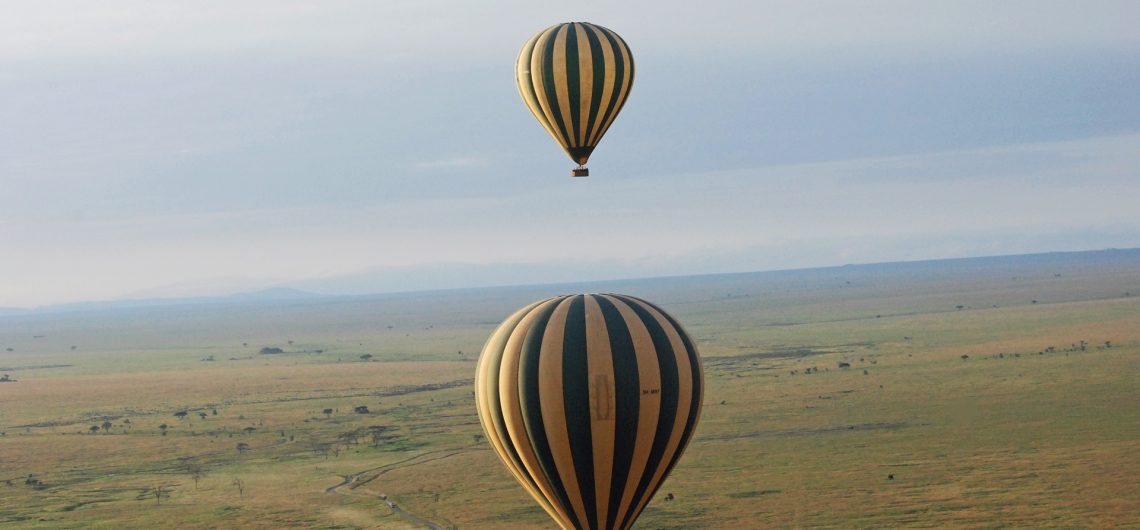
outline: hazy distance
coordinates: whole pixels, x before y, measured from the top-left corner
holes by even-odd
[[[199,3],[21,1],[8,4],[0,33],[0,306],[32,306],[107,298],[208,295],[282,286],[333,294],[798,268],[856,263],[1140,246],[1140,106],[1133,92],[1140,83],[1140,4],[1125,1],[1063,2],[722,2],[714,6],[670,1],[537,6],[520,2]],[[589,20],[621,32],[635,54],[639,73],[628,105],[592,158],[590,179],[569,179],[570,162],[531,118],[514,91],[513,63],[522,41],[544,26],[567,20]]]

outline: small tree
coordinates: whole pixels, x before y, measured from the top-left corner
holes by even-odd
[[[92,425],[89,429],[92,435],[93,434],[97,433],[100,429],[101,428],[97,425]]]
[[[378,448],[385,438],[384,434],[389,428],[386,426],[375,425],[367,428],[372,439],[372,445]]]
[[[238,451],[239,455],[242,454],[250,449],[250,447],[248,443],[244,442],[239,442],[236,447],[237,451]]]
[[[195,460],[188,460],[186,464],[186,470],[194,482],[195,490],[197,490],[200,479],[205,475],[205,467],[199,462]]]
[[[109,421],[104,421],[101,426],[103,431],[105,434],[109,433],[112,427],[112,423],[108,420]]]
[[[333,412],[333,409],[331,408],[324,408],[322,412],[327,416],[325,417],[330,417]]]
[[[166,424],[164,423],[159,426],[159,428],[162,432],[162,436],[166,436],[167,432],[167,429],[170,427]]]
[[[328,457],[331,448],[331,444],[314,441],[312,443],[312,448],[315,454],[322,454],[327,461]]]
[[[244,481],[239,478],[234,478],[231,484],[238,488],[239,494],[239,498],[243,498],[244,494]]]
[[[365,353],[365,354],[360,355],[360,359],[364,361],[368,361],[373,358],[373,355],[369,353]]]

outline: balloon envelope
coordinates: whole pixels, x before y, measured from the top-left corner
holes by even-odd
[[[475,381],[477,410],[488,440],[504,464],[551,517],[564,529],[628,529],[675,465],[692,436],[700,415],[703,390],[703,372],[696,346],[675,320],[657,307],[637,298],[614,294],[562,295],[530,304],[507,318],[488,339],[479,360]]]
[[[592,152],[623,106],[631,90],[634,74],[634,63],[628,47],[622,38],[607,28],[584,22],[557,24],[537,33],[523,47],[516,63],[516,81],[522,99],[537,119],[575,162],[583,166]]]

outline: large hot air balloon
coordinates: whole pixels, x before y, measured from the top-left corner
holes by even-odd
[[[612,294],[562,295],[532,303],[507,318],[488,339],[479,360],[475,382],[477,409],[489,443],[512,474],[563,529],[629,529],[675,465],[692,436],[700,415],[703,391],[703,372],[695,344],[672,317],[648,302],[629,296]]]
[[[584,166],[592,152],[623,106],[630,92],[634,76],[634,62],[628,46],[617,34],[607,28],[584,22],[556,24],[534,35],[522,48],[516,64],[516,79],[521,98],[541,124],[579,166],[572,172],[572,176],[588,176],[588,171]]]

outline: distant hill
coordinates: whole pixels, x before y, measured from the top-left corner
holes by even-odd
[[[228,301],[270,301],[291,300],[308,299],[322,297],[320,295],[288,287],[276,287],[256,291],[239,293],[221,297],[216,297],[215,300]]]
[[[323,297],[321,295],[287,287],[275,287],[256,291],[244,292],[221,296],[166,298],[146,298],[83,302],[53,305],[34,309],[14,308],[0,308],[0,316],[18,314],[68,312],[92,310],[120,309],[217,304],[275,302],[313,299]]]
[[[1000,277],[1069,275],[1093,269],[1109,272],[1140,267],[1140,248],[1032,254],[847,265],[805,269],[605,280],[525,285],[509,285],[440,290],[393,292],[364,295],[335,295],[319,294],[284,286],[223,296],[175,298],[149,298],[88,302],[57,305],[33,309],[0,308],[0,316],[116,309],[244,304],[257,305],[298,304],[313,301],[393,299],[408,297],[432,297],[495,292],[520,295],[532,292],[537,296],[546,296],[551,293],[594,292],[639,292],[647,290],[668,297],[672,292],[687,298],[694,293],[722,292],[729,296],[742,282],[752,285],[773,285],[828,286],[840,279],[845,282],[884,280],[893,282],[959,280],[965,275]]]

